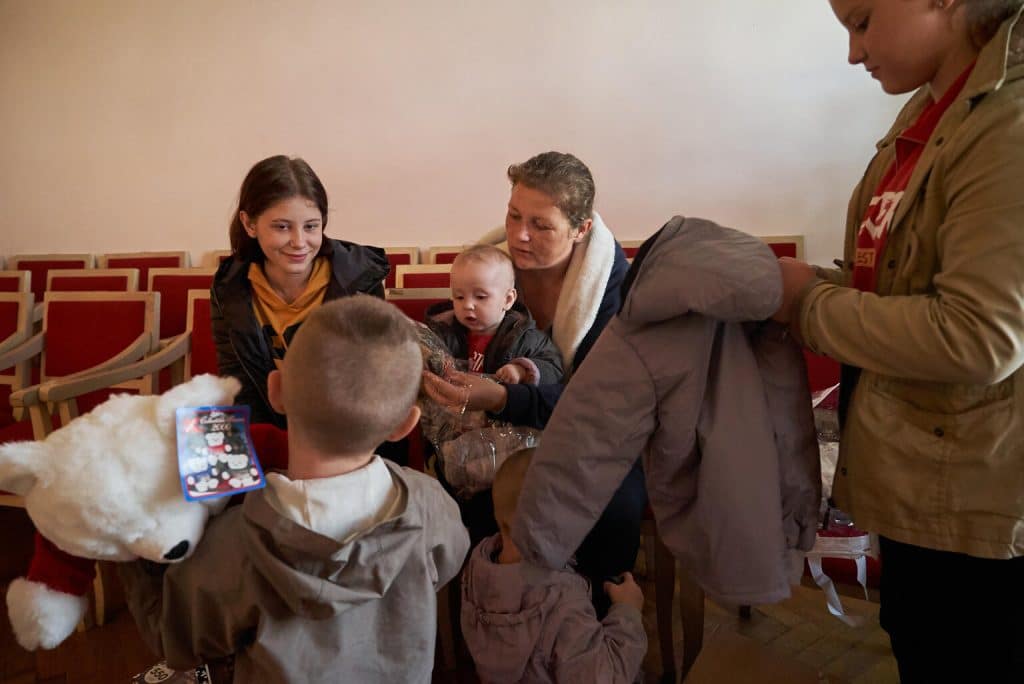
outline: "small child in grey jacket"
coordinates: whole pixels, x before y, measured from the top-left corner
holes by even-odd
[[[482,541],[471,553],[462,580],[461,624],[465,639],[483,684],[570,682],[613,684],[635,682],[648,646],[642,620],[643,593],[629,572],[624,575],[620,584],[605,582],[604,587],[613,604],[604,620],[598,621],[590,599],[588,581],[568,567],[555,571],[523,562],[510,536],[510,527],[524,477],[534,450],[528,448],[511,455],[499,468],[493,486],[494,511],[501,532]]]

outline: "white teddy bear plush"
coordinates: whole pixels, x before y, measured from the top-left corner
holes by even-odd
[[[189,556],[200,539],[209,516],[226,505],[226,497],[209,503],[188,502],[183,495],[177,463],[175,412],[177,408],[231,404],[240,387],[236,379],[203,374],[158,396],[115,395],[91,411],[50,434],[44,441],[0,444],[0,488],[24,497],[26,510],[44,540],[37,539],[36,554],[28,578],[19,578],[10,585],[7,596],[9,615],[18,642],[26,649],[57,647],[75,628],[87,610],[86,596],[93,560],[126,561],[142,558],[159,563],[174,563]],[[77,575],[89,575],[84,582]]]

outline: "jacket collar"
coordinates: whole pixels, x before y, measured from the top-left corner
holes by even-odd
[[[965,98],[972,99],[999,89],[1008,80],[1012,81],[1024,76],[1024,24],[1022,17],[1024,13],[1024,5],[1017,10],[1016,15],[1005,21],[995,36],[981,50],[975,70],[964,89]]]
[[[406,567],[408,558],[422,552],[422,532],[428,522],[420,506],[413,502],[414,496],[410,481],[397,465],[384,461],[399,492],[399,500],[392,515],[349,540],[339,541],[306,528],[277,512],[267,500],[265,491],[254,492],[242,502],[242,512],[249,524],[242,531],[243,540],[255,569],[296,614],[317,618],[325,618],[369,601],[379,600]]]

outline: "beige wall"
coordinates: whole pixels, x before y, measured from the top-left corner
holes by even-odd
[[[420,246],[465,242],[502,221],[508,189],[504,168],[546,148],[573,151],[592,167],[598,186],[598,208],[621,239],[645,237],[675,213],[708,217],[755,234],[804,233],[810,259],[825,263],[837,253],[848,194],[900,102],[886,97],[861,69],[845,64],[846,38],[824,0],[711,2],[696,0],[633,2],[603,0],[353,1],[254,2],[239,0],[0,0],[0,210],[3,216],[0,252],[190,249],[195,260],[208,250],[227,247],[226,228],[243,174],[254,161],[275,153],[303,156],[322,177],[331,198],[328,234],[365,243]]]

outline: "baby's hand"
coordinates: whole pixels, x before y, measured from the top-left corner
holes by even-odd
[[[625,572],[621,577],[621,583],[617,583],[610,581],[604,582],[604,589],[613,604],[624,604],[633,606],[639,611],[643,611],[644,597],[642,591],[639,586],[635,581],[631,573]]]
[[[506,384],[519,384],[523,379],[526,373],[522,367],[515,363],[510,363],[499,368],[495,374],[498,380]]]

